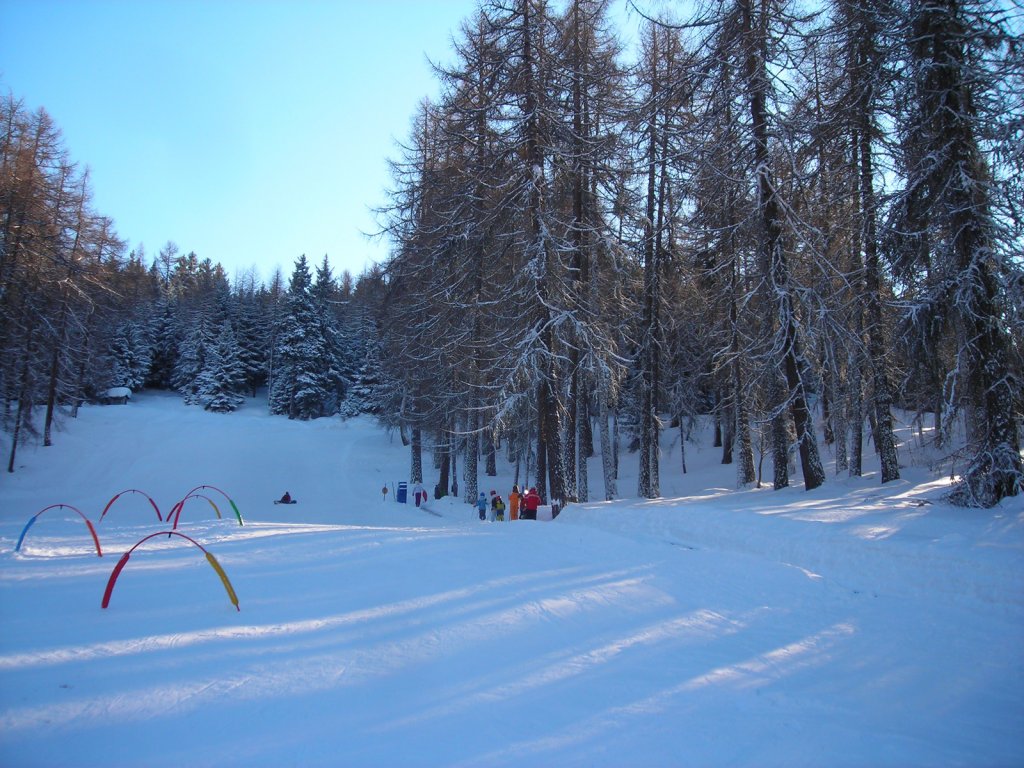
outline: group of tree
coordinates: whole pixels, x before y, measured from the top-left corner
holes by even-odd
[[[804,10],[785,0],[703,0],[687,18],[645,17],[638,2],[628,3],[640,39],[624,41],[610,0],[483,0],[455,35],[452,63],[436,67],[440,95],[419,105],[401,156],[391,162],[395,184],[380,221],[393,246],[388,261],[358,277],[334,277],[327,257],[315,270],[301,256],[287,283],[279,271],[264,285],[251,272],[230,284],[221,266],[168,244],[149,262],[141,246],[127,255],[109,219],[92,211],[87,173],[70,161],[50,117],[9,97],[0,106],[0,388],[12,470],[18,445],[39,435],[48,446],[55,417],[113,386],[174,389],[190,404],[227,412],[265,387],[271,412],[295,419],[373,412],[412,446],[412,480],[423,481],[422,451],[433,451],[440,494],[456,493],[459,457],[467,500],[475,500],[481,471],[493,476],[500,450],[546,499],[588,499],[587,459],[601,451],[604,497],[616,498],[619,442],[639,453],[639,496],[659,496],[663,432],[676,427],[683,473],[686,443],[698,416],[713,418],[723,463],[735,465],[738,487],[759,483],[768,458],[775,489],[787,486],[797,461],[808,490],[826,481],[820,442],[831,447],[838,472],[861,475],[866,442],[878,453],[882,483],[900,477],[892,409],[931,415],[934,445],[947,447],[960,481],[950,498],[965,506],[989,506],[1024,489],[1020,447],[1024,405],[1024,182],[1024,53],[1019,12],[992,0],[829,0]]]
[[[453,63],[435,67],[441,95],[420,105],[393,172],[395,185],[381,222],[395,244],[387,265],[381,341],[393,423],[412,432],[414,481],[421,479],[421,446],[432,446],[442,459],[441,492],[447,492],[447,457],[464,450],[467,500],[477,494],[476,462],[504,446],[547,498],[586,499],[595,428],[600,437],[606,498],[616,496],[615,429],[626,429],[640,457],[639,496],[658,497],[661,435],[668,424],[679,427],[681,447],[698,413],[715,417],[724,463],[735,463],[739,487],[761,482],[763,458],[771,458],[774,488],[786,487],[797,457],[808,490],[826,481],[819,441],[832,445],[838,471],[860,475],[867,436],[879,456],[882,483],[900,477],[892,408],[933,414],[936,444],[962,428],[968,446],[953,461],[961,479],[951,497],[965,506],[988,506],[1024,488],[1021,460],[1022,389],[1024,65],[1020,11],[1000,3],[965,0],[832,0],[804,9],[784,0],[704,0],[688,18],[645,17],[638,2],[629,4],[642,32],[628,58],[608,0],[484,0],[457,32]]]
[[[305,256],[298,258],[290,285],[286,286],[279,271],[263,286],[252,271],[230,284],[222,266],[168,244],[149,262],[141,246],[127,254],[109,219],[92,210],[88,173],[70,160],[60,132],[44,109],[30,112],[10,95],[0,105],[0,393],[3,429],[9,437],[8,471],[14,471],[18,446],[41,437],[45,446],[52,444],[55,423],[63,411],[75,416],[79,406],[113,387],[165,389],[179,392],[186,403],[225,413],[267,386],[272,412],[300,419],[373,410],[376,387],[366,387],[378,377],[363,370],[374,328],[372,306],[367,297],[379,294],[372,286],[382,280],[378,269],[361,276],[357,285],[347,272],[336,280],[326,256],[311,285]]]

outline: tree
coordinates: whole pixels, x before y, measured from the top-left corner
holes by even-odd
[[[1019,42],[1010,31],[1009,19],[991,5],[958,0],[910,0],[908,8],[908,73],[902,120],[904,186],[895,205],[890,247],[893,259],[904,274],[928,270],[916,296],[909,302],[906,327],[911,340],[930,341],[936,332],[951,331],[955,340],[955,357],[945,383],[947,408],[951,414],[965,413],[969,446],[968,464],[950,498],[959,505],[989,507],[1024,488],[1019,433],[1021,371],[1010,341],[1009,321],[1019,323],[1023,304],[1021,263],[1013,255],[1021,234],[1007,228],[1018,202],[1005,197],[1012,188],[1003,174],[1020,172],[1000,159],[1014,157],[1006,141],[1019,138],[1021,112],[1005,99],[1019,99],[1021,93],[1005,90],[1003,83],[1020,84],[1022,66]]]
[[[276,358],[279,362],[270,394],[271,413],[287,415],[291,419],[307,420],[323,416],[330,395],[329,352],[321,331],[320,317],[311,294],[311,278],[304,254],[297,260],[290,282],[286,303],[287,307],[278,341]]]
[[[129,320],[121,323],[111,345],[112,366],[111,381],[112,386],[123,386],[137,392],[143,389],[152,363],[150,344],[138,322]]]
[[[30,115],[10,96],[0,103],[0,336],[0,398],[4,403],[2,421],[13,437],[7,469],[13,472],[18,444],[37,433],[31,416],[35,405],[45,404],[42,434],[44,447],[52,444],[52,429],[62,402],[79,401],[100,367],[100,356],[88,357],[88,337],[109,294],[110,275],[117,273],[122,245],[115,235],[110,220],[92,212],[88,172],[80,172],[68,157],[60,131],[43,108]]]
[[[222,413],[233,411],[245,401],[240,392],[245,386],[246,371],[239,358],[237,342],[230,319],[221,326],[215,343],[209,352],[199,379],[198,389],[206,410]]]
[[[254,286],[242,291],[236,291],[236,311],[233,325],[238,346],[237,353],[245,388],[252,398],[256,397],[258,388],[267,382],[267,320],[261,314],[261,308]]]
[[[186,404],[202,404],[203,395],[202,389],[205,383],[202,376],[207,367],[208,361],[215,338],[205,317],[201,317],[182,342],[171,380],[172,385],[183,397]]]
[[[782,472],[787,462],[787,431],[780,422],[784,408],[791,409],[806,490],[810,490],[824,483],[825,476],[817,446],[809,403],[808,364],[804,356],[795,303],[796,298],[786,241],[782,202],[771,158],[768,104],[774,94],[769,74],[771,41],[768,35],[772,20],[767,0],[739,0],[738,5],[745,94],[748,100],[757,200],[756,234],[765,325],[771,336],[771,349],[766,362],[770,385],[776,391],[773,435],[776,488],[789,484]]]

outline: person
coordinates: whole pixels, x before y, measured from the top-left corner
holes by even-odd
[[[535,487],[531,487],[523,500],[523,506],[522,519],[536,520],[538,507],[540,506],[541,500]]]
[[[480,491],[476,504],[479,514],[479,519],[483,522],[486,518],[487,500],[483,491]]]
[[[292,504],[292,498],[289,492],[286,491],[280,500],[280,503],[285,504]]]
[[[505,505],[501,497],[495,493],[497,492],[492,489],[490,502],[491,510],[491,521],[504,521],[504,513]]]
[[[514,484],[512,490],[509,495],[509,514],[510,521],[514,521],[518,519],[521,496],[517,484]]]
[[[382,488],[382,501],[386,501],[387,494],[388,492],[388,488],[385,484]]]
[[[422,483],[418,481],[413,487],[413,491],[415,506],[419,507],[421,503],[425,503],[427,499],[426,491]]]

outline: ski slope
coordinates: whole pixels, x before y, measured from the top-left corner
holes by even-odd
[[[18,471],[0,478],[0,766],[1007,766],[1024,764],[1024,498],[1010,499],[991,511],[954,509],[940,500],[949,472],[905,465],[904,479],[882,488],[872,463],[863,479],[833,478],[819,489],[733,491],[733,472],[706,441],[686,446],[688,474],[681,474],[677,436],[665,435],[661,499],[573,504],[553,522],[480,523],[472,507],[452,498],[430,502],[428,511],[382,499],[381,486],[408,479],[409,451],[367,419],[296,422],[269,416],[259,400],[230,415],[209,414],[164,394],[142,393],[125,406],[87,407],[57,435],[54,447],[21,449]],[[190,489],[207,483],[231,496],[245,521],[242,526],[216,490],[185,502],[178,529],[214,554],[239,597],[238,611],[200,550],[180,537],[153,537],[134,550],[103,610],[100,601],[119,556],[151,533],[167,530],[143,495],[125,494],[99,519],[110,498],[127,488],[144,490],[165,514]],[[63,508],[44,512],[13,551],[26,522],[42,508],[60,503],[76,506],[92,520],[104,554],[99,558],[83,519]],[[635,494],[635,458],[623,452],[620,492]],[[512,468],[501,467],[498,478],[481,478],[481,490],[509,492]],[[907,443],[900,452],[904,464],[924,463],[924,450]],[[593,495],[601,497],[599,457],[590,468]],[[272,504],[287,489],[300,502],[292,507]]]

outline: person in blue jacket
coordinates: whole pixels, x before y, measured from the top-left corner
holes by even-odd
[[[485,520],[488,503],[484,493],[481,491],[476,502],[476,506],[479,512],[479,518],[482,522]]]

